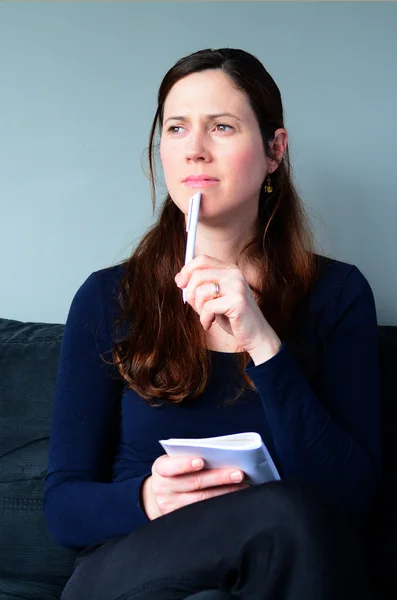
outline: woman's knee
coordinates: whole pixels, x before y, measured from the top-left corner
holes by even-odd
[[[321,488],[305,482],[280,480],[252,487],[239,493],[246,494],[247,505],[246,510],[252,515],[258,515],[263,518],[265,522],[282,523],[285,527],[289,522],[295,526],[298,522],[303,526],[309,526],[314,523],[316,527],[328,529],[336,524],[347,522],[346,516],[341,506]]]

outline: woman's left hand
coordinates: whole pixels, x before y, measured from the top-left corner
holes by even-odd
[[[178,287],[185,288],[186,300],[200,316],[200,321],[205,331],[210,329],[214,321],[222,327],[228,334],[233,336],[240,349],[249,353],[255,364],[259,364],[277,354],[281,346],[281,341],[264,317],[243,274],[236,264],[228,264],[207,255],[200,255],[184,266],[175,278]],[[214,298],[214,282],[219,284],[219,297]]]

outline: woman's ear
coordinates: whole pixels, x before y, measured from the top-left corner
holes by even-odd
[[[273,140],[270,141],[269,145],[272,150],[275,157],[274,159],[268,159],[268,173],[270,174],[274,172],[278,167],[281,162],[287,147],[288,143],[288,134],[285,128],[280,128],[275,131]]]

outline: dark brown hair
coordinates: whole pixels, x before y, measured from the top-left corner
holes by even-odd
[[[174,280],[175,275],[183,266],[186,240],[184,215],[167,194],[156,223],[150,228],[125,264],[125,272],[119,292],[119,301],[122,314],[116,325],[128,325],[122,338],[116,340],[113,350],[113,360],[120,374],[136,392],[153,406],[163,402],[177,403],[196,399],[207,386],[211,367],[211,353],[204,345],[203,330],[196,312],[187,304],[182,304],[181,293]],[[297,308],[308,293],[316,278],[316,263],[311,232],[303,207],[292,182],[288,148],[277,169],[272,175],[273,192],[269,194],[263,185],[260,193],[256,234],[240,253],[258,268],[260,285],[255,291],[260,309],[271,326],[282,340],[287,341],[292,333]],[[164,104],[168,94],[176,82],[190,74],[210,69],[220,69],[231,78],[236,88],[245,92],[258,121],[266,154],[273,159],[269,143],[276,129],[284,127],[283,110],[280,92],[275,82],[257,58],[241,49],[224,48],[201,50],[179,60],[165,75],[158,92],[158,106],[151,129],[149,141],[149,163],[153,210],[155,210],[155,173],[154,162],[156,129],[162,130]],[[246,352],[236,355],[242,378],[241,392],[246,386],[256,389],[244,369],[250,358]]]

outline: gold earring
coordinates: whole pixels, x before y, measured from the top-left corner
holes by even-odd
[[[268,175],[266,181],[265,188],[265,192],[267,193],[271,193],[273,192],[273,188],[271,184],[271,180],[270,175]]]

